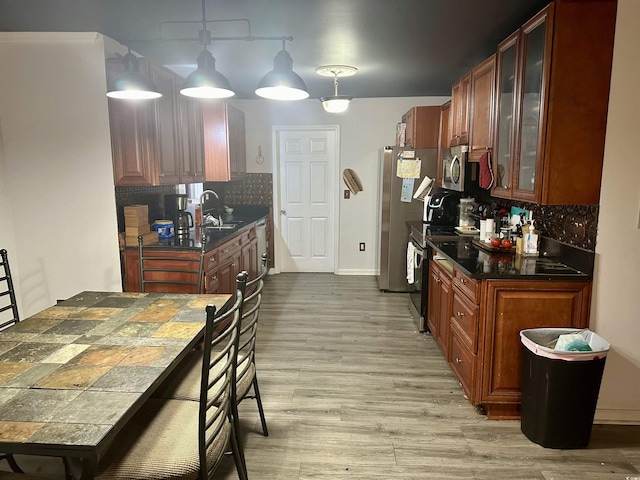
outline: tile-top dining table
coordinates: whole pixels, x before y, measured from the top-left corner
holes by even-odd
[[[63,457],[69,459],[68,464],[78,469],[77,478],[93,478],[99,461],[115,436],[191,349],[202,339],[206,318],[205,307],[210,303],[221,309],[230,302],[232,295],[202,295],[159,293],[122,293],[85,291],[32,316],[0,332],[0,453],[14,453]]]

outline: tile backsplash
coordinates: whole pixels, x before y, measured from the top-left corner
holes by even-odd
[[[164,199],[164,194],[175,193],[176,189],[174,185],[164,185],[162,186],[138,186],[134,187],[128,186],[119,186],[115,187],[115,192],[118,223],[118,231],[124,231],[124,206],[130,205],[143,204],[148,205],[150,223],[165,216]]]
[[[263,205],[272,206],[273,200],[273,178],[271,173],[247,173],[243,180],[229,183],[226,190],[225,201],[231,205]]]
[[[511,202],[507,207],[515,206],[532,211],[534,220],[542,235],[564,243],[591,251],[595,251],[599,205],[540,205],[521,202]]]
[[[204,188],[212,188],[220,197],[219,205],[262,205],[271,206],[273,202],[273,184],[272,173],[248,173],[243,180],[228,182],[204,182]],[[176,193],[176,185],[164,185],[162,186],[121,186],[115,187],[115,192],[119,231],[124,231],[124,205],[145,204],[149,206],[149,217],[150,223],[165,216],[164,194]]]

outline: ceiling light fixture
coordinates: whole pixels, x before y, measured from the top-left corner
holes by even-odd
[[[124,71],[115,77],[109,86],[106,95],[111,98],[132,100],[141,99],[154,99],[162,96],[157,87],[151,79],[139,71],[139,63],[137,58],[128,48],[128,53],[123,56]]]
[[[282,38],[282,49],[276,56],[274,60],[274,69],[263,76],[258,85],[255,91],[256,95],[267,99],[284,100],[301,100],[309,97],[309,93],[305,84],[301,77],[292,70],[293,61],[290,55],[285,49],[286,39]]]
[[[227,78],[215,69],[215,59],[211,53],[207,48],[211,43],[211,33],[206,29],[207,24],[205,8],[205,0],[202,0],[202,30],[199,31],[199,39],[204,48],[198,56],[197,62],[198,66],[196,70],[186,77],[180,92],[183,95],[196,98],[228,98],[235,95]]]
[[[352,97],[338,94],[338,77],[345,77],[355,75],[358,70],[356,67],[345,65],[326,65],[315,68],[315,72],[322,76],[334,76],[334,95],[332,96],[321,97],[320,100],[325,110],[330,113],[341,113],[347,110]]]

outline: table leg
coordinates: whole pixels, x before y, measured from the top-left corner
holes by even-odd
[[[97,466],[96,458],[88,458],[66,457],[64,460],[66,476],[67,480],[91,480],[95,478]]]

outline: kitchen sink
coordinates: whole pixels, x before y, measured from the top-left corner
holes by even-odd
[[[238,225],[236,224],[224,224],[222,225],[218,225],[216,226],[212,225],[208,225],[204,227],[207,230],[219,231],[228,230],[232,230],[236,229]]]

